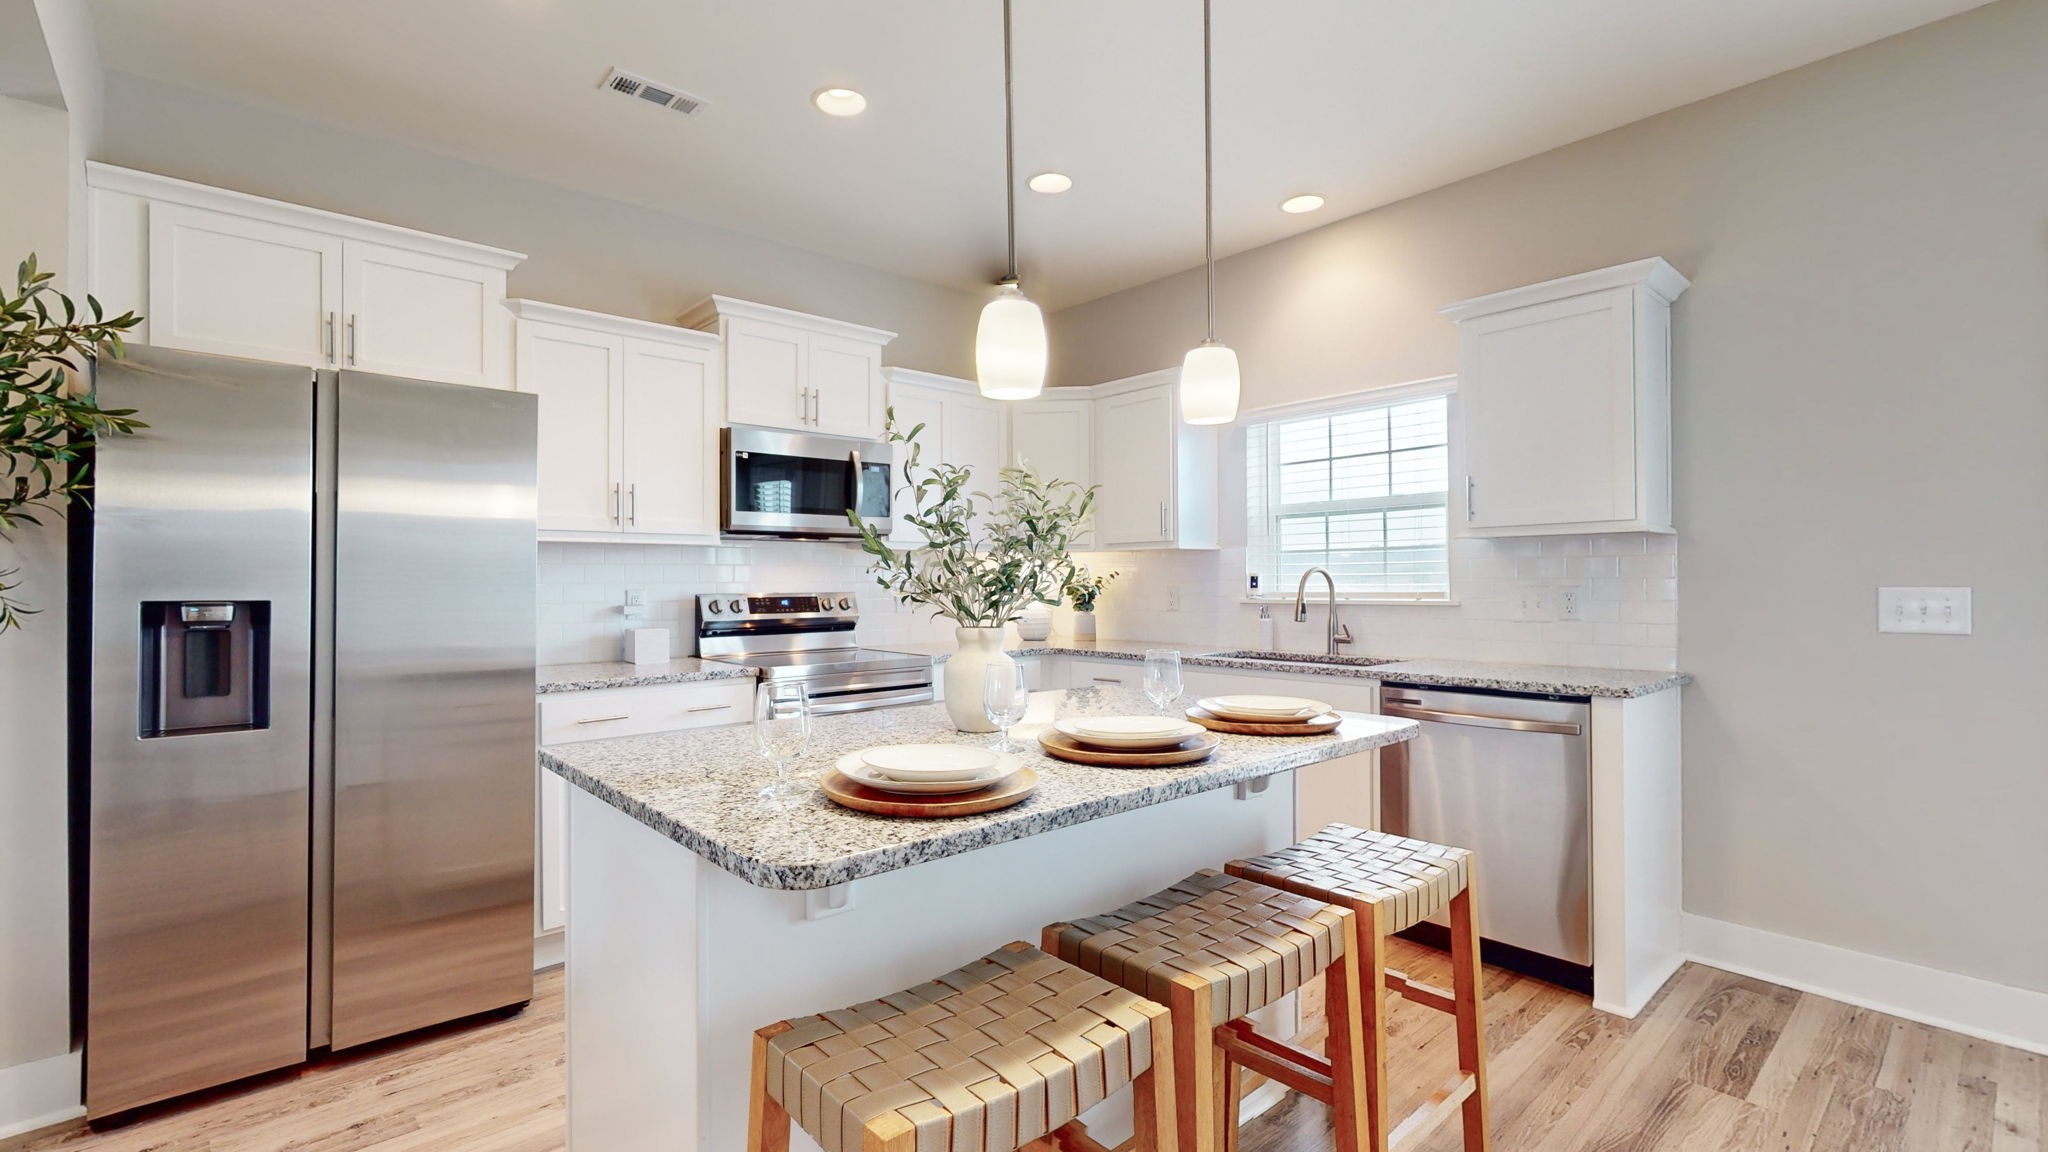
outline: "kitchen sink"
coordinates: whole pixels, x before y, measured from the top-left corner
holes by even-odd
[[[1352,667],[1372,667],[1396,662],[1399,658],[1387,657],[1342,655],[1252,650],[1228,650],[1202,653],[1199,658],[1228,659],[1272,664],[1276,666],[1313,664]]]

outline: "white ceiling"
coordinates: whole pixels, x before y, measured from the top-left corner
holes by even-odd
[[[603,195],[943,284],[974,289],[999,276],[1003,261],[1000,4],[985,0],[91,0],[107,66],[445,153],[503,171]],[[1218,252],[1236,252],[1510,162],[1976,6],[1984,0],[1223,0],[1216,13]],[[1016,21],[1019,180],[1046,168],[1070,173],[1074,190],[1053,198],[1020,190],[1020,244],[1027,292],[1053,308],[1075,303],[1200,263],[1200,4],[1193,0],[1019,0]],[[713,102],[694,118],[599,91],[611,65],[676,85]],[[831,120],[810,107],[809,94],[825,85],[856,87],[870,98],[864,116]],[[1305,190],[1326,195],[1328,207],[1302,217],[1278,212],[1279,200]]]

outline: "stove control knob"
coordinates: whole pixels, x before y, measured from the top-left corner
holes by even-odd
[[[737,599],[729,601],[729,610],[735,614],[739,614],[745,611],[742,600]]]
[[[853,606],[851,599],[843,597],[837,601],[839,609],[843,611],[850,610]]]
[[[708,611],[713,614],[723,613],[724,607],[722,603],[716,600],[712,600],[707,602],[706,606]]]

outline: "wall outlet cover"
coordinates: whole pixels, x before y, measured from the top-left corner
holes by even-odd
[[[1556,599],[1556,614],[1558,619],[1568,621],[1583,620],[1584,589],[1576,586],[1570,586],[1555,589]]]

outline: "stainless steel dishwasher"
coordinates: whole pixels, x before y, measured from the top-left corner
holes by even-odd
[[[1381,688],[1381,713],[1420,721],[1423,731],[1417,739],[1380,751],[1382,824],[1385,831],[1475,851],[1480,934],[1485,960],[1590,993],[1592,954],[1589,747],[1590,704],[1585,698],[1533,696],[1388,684]],[[1413,934],[1436,944],[1448,935],[1441,918]]]

